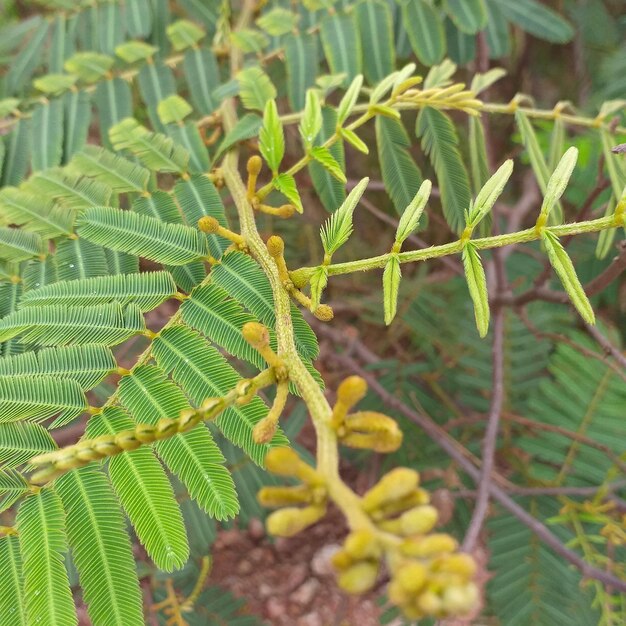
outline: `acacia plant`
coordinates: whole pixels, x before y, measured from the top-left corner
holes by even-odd
[[[624,101],[606,101],[595,116],[581,116],[566,103],[542,110],[523,94],[499,105],[482,97],[506,72],[478,60],[469,86],[456,79],[457,64],[444,59],[445,44],[461,64],[473,60],[460,43],[487,42],[495,57],[506,55],[508,21],[552,42],[571,37],[569,22],[534,0],[432,2],[242,2],[43,1],[44,13],[10,25],[14,45],[23,45],[3,76],[0,213],[0,531],[0,625],[76,625],[73,587],[79,587],[93,625],[145,624],[137,567],[125,516],[149,560],[139,576],[157,584],[154,607],[169,624],[206,623],[216,594],[205,589],[210,541],[193,539],[197,527],[245,514],[253,488],[262,507],[274,508],[265,525],[274,537],[304,533],[336,506],[350,531],[333,559],[341,589],[361,594],[377,586],[407,619],[472,616],[483,608],[511,624],[619,623],[626,577],[618,556],[626,536],[613,497],[624,468],[620,457],[626,377],[615,328],[597,326],[590,298],[608,287],[626,265],[624,250],[581,285],[567,248],[599,232],[598,257],[610,257],[615,236],[626,224],[626,170],[614,147]],[[370,322],[411,328],[416,366],[399,375],[362,344],[336,356],[343,379],[327,391],[315,364],[319,351],[316,332],[339,343],[336,277],[364,272],[383,312],[363,298],[360,309]],[[446,532],[416,469],[469,491],[475,503]],[[357,493],[341,478],[340,453],[347,447],[389,455],[381,477],[366,493]],[[581,136],[601,153],[599,183],[577,205],[563,196],[576,171]],[[350,246],[375,196],[380,207],[395,207],[385,249],[369,256],[365,245]],[[298,397],[316,433],[315,459],[290,447],[290,419],[282,430],[280,419]],[[486,119],[514,120],[522,149],[512,156],[488,153]],[[493,591],[483,590],[486,564],[475,559],[491,500],[498,503],[490,522]],[[425,292],[414,301],[400,288],[403,270],[411,286],[439,258],[452,270],[444,281],[419,282]],[[302,231],[318,227],[322,249],[302,264]],[[161,572],[180,570],[191,560],[190,586],[178,590]],[[497,442],[513,451],[506,477],[495,463]],[[525,595],[536,584],[533,601],[550,610],[531,619]],[[582,428],[567,421],[578,411],[564,402],[587,406]],[[547,157],[540,122],[551,126]],[[486,428],[476,434],[476,414],[487,415]],[[531,432],[516,449],[519,423]],[[592,216],[598,198],[605,199],[603,216]],[[382,270],[382,291],[372,280],[372,270]],[[590,583],[582,594],[576,588],[581,575]],[[493,353],[487,370],[478,356]],[[413,52],[420,64],[399,61]],[[535,392],[539,377],[553,381]],[[553,275],[563,289],[546,286]],[[330,215],[319,220],[320,202]]]

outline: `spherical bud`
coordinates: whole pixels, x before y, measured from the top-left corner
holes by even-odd
[[[450,535],[443,533],[437,533],[422,537],[416,537],[405,540],[400,547],[401,552],[408,556],[419,558],[427,558],[442,554],[454,552],[458,546],[457,541]]]
[[[442,612],[443,606],[441,598],[435,593],[431,591],[425,591],[419,595],[416,602],[417,608],[426,614],[430,615],[437,616]]]
[[[299,269],[290,272],[289,275],[291,280],[293,284],[296,288],[301,289],[308,284],[311,274],[310,270]]]
[[[473,558],[469,554],[461,553],[456,554],[451,554],[440,557],[434,564],[434,569],[438,572],[453,574],[458,576],[465,580],[469,580],[475,575],[477,567]]]
[[[266,526],[268,533],[275,536],[290,537],[300,532],[315,523],[324,516],[327,508],[320,506],[309,506],[304,508],[284,508],[274,512],[266,519]]]
[[[390,502],[401,499],[409,494],[416,489],[419,482],[419,474],[412,469],[400,467],[392,470],[382,477],[381,480],[364,495],[362,504],[363,508],[366,512],[370,512]]]
[[[378,564],[367,561],[354,564],[340,573],[338,577],[338,584],[340,588],[349,593],[354,594],[361,594],[371,589],[375,584],[378,574]]]
[[[381,558],[381,548],[373,532],[363,529],[350,533],[347,537],[344,544],[345,551],[355,560],[366,560],[364,559],[377,560]]]
[[[216,233],[219,229],[220,225],[217,219],[211,216],[205,216],[200,218],[198,222],[198,227],[202,232],[210,234]]]
[[[247,172],[251,175],[258,176],[261,171],[263,163],[261,157],[257,155],[253,155],[248,159],[247,164]]]
[[[247,322],[242,329],[242,333],[244,338],[250,345],[256,349],[263,348],[269,346],[270,338],[268,329],[263,325],[257,322]]]
[[[479,597],[478,587],[473,583],[469,583],[461,586],[451,586],[445,589],[442,596],[443,609],[447,614],[456,615],[461,615],[466,614],[476,607]]]
[[[277,447],[269,450],[265,457],[265,466],[267,470],[275,474],[286,476],[294,476],[298,473],[299,467],[302,462],[298,455],[293,449],[286,447]]]
[[[267,241],[266,245],[269,253],[273,258],[276,258],[282,256],[284,252],[284,242],[281,237],[276,235],[272,235]]]
[[[328,322],[332,320],[334,316],[333,310],[330,306],[325,304],[320,304],[313,312],[314,316],[321,321]]]
[[[295,210],[294,206],[290,204],[285,204],[278,207],[277,212],[279,217],[286,219],[290,217],[294,214]]]
[[[348,552],[344,549],[340,549],[332,555],[330,560],[332,565],[336,570],[341,571],[345,570],[353,564],[353,560]]]
[[[354,375],[343,380],[340,384],[337,390],[337,400],[351,407],[358,403],[365,395],[367,391],[367,383],[362,377]]]
[[[437,522],[438,517],[438,513],[436,509],[429,505],[423,505],[414,508],[401,515],[400,520],[402,530],[402,534],[406,535],[423,534],[427,533],[434,527]]]
[[[400,568],[399,568],[394,577],[394,578],[404,591],[410,594],[415,594],[422,589],[426,582],[428,572],[426,567],[420,563],[416,562],[408,562]]]

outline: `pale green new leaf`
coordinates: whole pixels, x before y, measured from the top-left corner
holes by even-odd
[[[443,88],[452,84],[452,79],[457,69],[457,65],[449,59],[444,59],[442,62],[431,67],[424,81],[424,89]]]
[[[467,242],[463,249],[463,262],[466,279],[471,298],[473,302],[476,324],[480,337],[485,337],[488,331],[490,315],[487,286],[484,269],[478,252],[475,247],[471,242]]]
[[[353,230],[352,221],[353,213],[369,182],[369,178],[365,177],[354,187],[340,207],[328,219],[321,228],[320,235],[326,255],[331,255],[348,240]]]
[[[237,385],[240,377],[219,352],[197,333],[185,327],[175,326],[162,331],[153,343],[153,353],[158,365],[167,372],[171,372],[172,377],[195,403],[200,404],[207,398],[224,396]],[[268,408],[257,395],[250,403],[241,406],[233,405],[220,414],[215,423],[229,440],[243,449],[255,463],[261,466],[270,445],[285,445],[286,439],[280,431],[274,436],[271,444],[256,444],[251,436],[255,425],[268,414]]]
[[[405,209],[400,218],[396,232],[395,241],[400,244],[404,242],[407,238],[418,226],[422,214],[431,192],[432,186],[431,181],[427,179],[423,181],[414,197]]]
[[[20,303],[20,307],[39,306],[94,306],[102,303],[117,302],[124,306],[130,303],[134,304],[143,312],[152,310],[176,294],[176,286],[170,274],[164,271],[130,274],[123,274],[90,278],[79,280],[57,282],[25,293]]]
[[[397,304],[399,288],[401,277],[401,269],[399,259],[397,255],[392,255],[385,266],[383,274],[383,289],[384,311],[384,320],[386,325],[390,325],[396,315],[397,309]]]
[[[550,171],[554,171],[560,159],[564,152],[565,147],[566,131],[565,125],[561,117],[557,117],[554,121],[553,127],[550,139],[550,149],[548,161],[548,167]]]
[[[341,128],[339,131],[340,136],[354,147],[361,152],[365,154],[369,154],[369,148],[365,142],[359,138],[357,134],[353,131],[347,128]]]
[[[422,147],[428,155],[435,170],[440,189],[444,215],[452,230],[458,232],[463,228],[464,213],[470,202],[469,181],[467,172],[458,148],[458,139],[454,125],[448,116],[439,110],[428,107],[420,112],[417,119],[416,134],[422,137]]]
[[[507,72],[504,68],[493,68],[483,73],[478,73],[473,76],[470,86],[470,90],[476,95],[487,89],[499,80],[505,76]]]
[[[298,14],[283,8],[277,6],[261,15],[256,21],[257,25],[269,34],[273,36],[278,36],[283,35],[297,28],[298,22],[300,18]]]
[[[192,107],[187,102],[185,99],[178,95],[174,94],[161,101],[157,106],[157,111],[160,121],[165,124],[179,123],[193,111]]]
[[[542,240],[545,246],[550,262],[553,267],[576,309],[584,320],[590,324],[595,324],[595,316],[591,305],[579,280],[574,267],[570,258],[557,237],[549,230],[542,231]]]
[[[38,424],[30,422],[7,422],[0,424],[0,467],[9,468],[14,468],[27,462],[34,456],[48,452],[58,447],[46,429]]]
[[[18,510],[16,522],[23,561],[24,594],[28,623],[55,626],[75,626],[78,622],[64,561],[67,550],[65,531],[65,517],[60,498],[52,489],[48,488],[30,496],[23,502]]]
[[[53,346],[73,343],[82,344],[94,343],[104,345],[114,345],[122,342],[137,334],[145,332],[145,323],[140,311],[133,304],[124,309],[117,302],[90,307],[71,307],[63,309],[52,307],[28,307],[12,313],[0,320],[0,341],[5,341],[20,334],[20,342],[25,343],[37,342],[41,345]]]
[[[26,619],[24,598],[22,586],[23,579],[22,568],[22,559],[19,547],[19,540],[17,536],[2,536],[0,540],[0,569],[3,573],[3,583],[0,587],[0,626],[28,626]]]
[[[234,46],[238,48],[245,53],[260,53],[270,45],[270,38],[264,33],[262,31],[250,28],[242,28],[230,33],[230,38]]]
[[[363,75],[358,74],[353,80],[341,100],[337,108],[337,126],[342,126],[350,114],[356,103],[363,83]]]
[[[91,51],[85,52],[78,52],[64,62],[64,69],[71,74],[77,75],[80,80],[89,83],[94,83],[98,81],[110,70],[114,63],[114,58],[110,56]]]
[[[158,48],[138,39],[137,41],[128,41],[115,47],[115,54],[127,63],[133,63],[137,61],[144,61],[154,56],[158,49]]]
[[[181,568],[189,557],[189,548],[181,513],[177,503],[173,489],[161,465],[150,448],[143,446],[135,450],[117,455],[109,460],[108,469],[111,482],[140,540],[150,557],[161,570],[168,571]],[[118,407],[107,407],[99,414],[91,419],[86,430],[87,437],[92,438],[107,434],[111,435],[134,428],[134,423],[126,412]]]
[[[322,127],[323,122],[321,105],[318,91],[315,89],[308,89],[306,92],[306,98],[304,111],[300,123],[299,128],[300,134],[304,141],[306,147],[312,146]]]
[[[258,67],[250,67],[238,72],[236,77],[240,88],[239,94],[245,108],[263,111],[268,100],[274,100],[277,95],[276,89],[265,72]]]
[[[303,213],[303,207],[299,193],[293,176],[286,173],[282,173],[275,177],[272,182],[275,189],[281,192],[295,207],[299,213]]]
[[[320,304],[322,294],[328,282],[328,271],[327,266],[323,265],[316,268],[309,281],[311,293],[311,310],[315,310]]]
[[[179,224],[169,224],[156,219],[131,212],[109,207],[94,207],[86,210],[78,222],[78,232],[82,237],[109,248],[133,254],[168,265],[182,265],[207,255],[206,241],[198,230]]]
[[[600,231],[595,252],[597,259],[604,259],[609,253],[611,251],[617,230],[613,228]],[[614,214],[616,204],[614,196],[613,195],[607,203],[603,218],[604,217],[608,217]]]
[[[422,179],[421,173],[409,152],[410,142],[403,124],[397,120],[382,116],[377,116],[375,121],[376,137],[380,167],[385,188],[392,200],[397,213],[400,214],[415,196]]]
[[[143,167],[105,149],[97,146],[87,145],[79,152],[74,155],[69,165],[69,169],[79,175],[89,176],[107,185],[117,192],[141,192],[146,191],[151,172]]]
[[[133,118],[126,118],[109,129],[109,137],[115,150],[127,150],[140,159],[143,164],[150,169],[163,172],[171,172],[182,173],[186,171],[189,159],[189,153],[182,147],[174,144],[173,140],[164,135],[150,131],[140,124]]]
[[[166,32],[174,48],[178,52],[196,45],[205,35],[205,31],[195,23],[188,20],[181,19],[174,22],[167,27]]]
[[[323,146],[315,146],[310,149],[310,155],[327,170],[338,180],[344,184],[347,182],[346,176],[341,167],[334,158],[329,149]]]
[[[73,76],[64,74],[56,74],[48,74],[38,78],[33,81],[33,86],[40,91],[46,94],[53,95],[57,95],[70,89],[77,82],[77,76]]]
[[[91,468],[83,468],[66,474],[55,481],[55,487],[61,497],[67,518],[67,533],[74,563],[79,574],[80,582],[90,618],[94,626],[144,626],[143,608],[134,558],[124,516],[104,474]]]
[[[467,225],[471,228],[476,227],[481,221],[491,210],[496,201],[501,194],[511,175],[513,170],[513,163],[512,159],[507,159],[500,167],[487,181],[479,191],[471,208],[468,212]]]
[[[25,419],[42,421],[58,414],[57,420],[59,424],[69,422],[83,413],[87,408],[87,402],[79,384],[75,380],[47,377],[3,376],[0,380],[0,423],[9,422]]]
[[[44,255],[46,251],[46,245],[42,238],[37,234],[14,228],[0,228],[0,260],[15,262],[21,261],[36,256]]]
[[[224,459],[210,432],[204,424],[200,424],[190,431],[156,443],[154,447],[158,454],[173,473],[177,475],[187,488],[191,497],[195,499],[205,512],[219,520],[230,518],[238,513],[239,507],[231,475],[223,465]],[[183,410],[188,410],[190,406],[181,390],[157,366],[148,365],[135,368],[132,376],[124,377],[120,383],[120,400],[137,422],[155,424],[162,418],[178,418]]]
[[[548,218],[552,209],[562,196],[568,184],[578,158],[578,149],[574,147],[570,147],[561,158],[557,166],[547,182],[543,201],[540,214]]]
[[[263,157],[274,175],[277,175],[285,150],[285,144],[283,127],[279,117],[275,100],[268,100],[265,106],[262,126],[259,135],[259,148]]]

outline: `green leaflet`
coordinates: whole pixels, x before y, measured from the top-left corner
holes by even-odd
[[[75,626],[78,622],[64,562],[67,547],[65,533],[65,518],[60,498],[52,489],[48,488],[25,499],[18,510],[16,522],[19,534],[19,541],[23,561],[24,595],[28,624],[46,624],[57,626]]]
[[[542,240],[545,246],[550,262],[562,283],[570,298],[573,304],[581,316],[588,324],[595,324],[595,316],[591,305],[577,276],[571,260],[557,237],[548,230],[542,231]]]
[[[100,471],[87,467],[67,473],[55,481],[55,487],[61,497],[67,518],[67,533],[74,563],[78,572],[89,614],[94,626],[144,626],[143,610],[135,562],[125,521],[118,502],[105,475]]]
[[[63,162],[66,163],[74,153],[81,149],[86,144],[91,117],[91,103],[90,94],[84,90],[78,91],[70,91],[63,96],[64,114],[64,127]]]
[[[486,0],[487,18],[487,26],[485,30],[490,59],[498,59],[510,55],[511,44],[511,40],[509,32],[509,24],[500,10],[496,0]]]
[[[133,107],[132,104],[132,92],[129,84],[117,76],[111,79],[100,81],[97,86],[94,95],[94,102],[98,115],[99,127],[103,142],[106,146],[110,146],[109,135],[109,129],[114,125],[126,118],[132,116]],[[92,150],[96,146],[92,146],[87,149]]]
[[[132,210],[140,215],[144,215],[158,219],[164,222],[178,224],[182,223],[182,217],[174,200],[172,195],[163,191],[157,190],[146,196],[136,197],[132,204]]]
[[[172,140],[164,135],[150,131],[140,124],[133,118],[126,118],[109,129],[109,137],[113,146],[117,150],[128,150],[140,160],[144,165],[150,169],[162,172],[171,172],[182,173],[186,172],[190,154],[182,147],[174,144]]]
[[[348,240],[353,229],[352,222],[353,213],[369,182],[369,178],[364,178],[354,187],[340,207],[330,216],[322,226],[320,234],[325,253],[330,256]]]
[[[36,106],[33,112],[32,125],[33,129],[32,136],[33,145],[32,150],[32,165],[34,170],[43,170],[60,164],[63,151],[63,102],[59,97]]]
[[[264,12],[256,21],[257,25],[269,34],[273,36],[278,36],[283,35],[297,28],[300,16],[296,13],[277,6],[268,11]]]
[[[397,306],[398,294],[401,277],[401,269],[399,259],[397,255],[393,255],[389,259],[385,267],[383,274],[383,290],[384,312],[384,320],[386,325],[390,325],[395,317],[397,310]]]
[[[64,62],[64,68],[68,73],[77,75],[79,79],[87,83],[97,83],[110,69],[114,63],[114,58],[108,55],[90,51],[76,53]]]
[[[81,345],[47,348],[42,349],[36,352],[32,351],[0,359],[0,376],[46,377],[50,377],[75,380],[83,391],[93,388],[118,367],[112,353],[107,347],[90,344]]]
[[[564,193],[576,163],[578,155],[578,149],[574,147],[570,147],[561,158],[558,164],[550,177],[546,186],[545,194],[541,209],[541,215],[548,218],[553,207]]]
[[[445,0],[444,5],[446,12],[451,20],[458,29],[464,33],[471,35],[475,35],[486,25],[487,17],[485,4],[485,0]]]
[[[565,43],[573,37],[574,33],[572,26],[557,13],[536,0],[520,0],[512,3],[507,0],[488,0],[502,12],[503,16],[527,32],[541,39],[556,43]]]
[[[180,51],[197,44],[205,35],[205,31],[200,27],[189,20],[181,19],[174,22],[167,27],[167,35],[176,51]]]
[[[209,115],[220,105],[213,93],[215,88],[219,83],[219,73],[215,56],[209,48],[191,48],[185,51],[183,65],[186,81],[190,91],[190,97],[195,109],[202,115]]]
[[[25,260],[31,257],[45,254],[45,243],[38,234],[19,229],[11,228],[0,228],[0,260],[4,260],[14,262]]]
[[[291,108],[296,111],[302,110],[305,105],[305,95],[310,87],[314,87],[318,63],[317,37],[312,34],[306,34],[300,33],[296,35],[290,33],[284,38],[285,54],[285,62],[287,77],[287,89],[289,101]]]
[[[31,133],[31,119],[18,119],[9,135],[4,138],[6,151],[4,167],[2,173],[2,185],[16,185],[20,183],[24,177],[30,165]]]
[[[612,248],[614,239],[616,234],[616,229],[609,229],[600,232],[596,247],[596,257],[599,259],[603,259],[608,255]],[[614,196],[612,196],[606,206],[604,217],[607,217],[613,215],[616,207],[616,204]]]
[[[565,150],[565,146],[566,132],[565,125],[561,117],[557,117],[554,121],[550,141],[550,149],[548,163],[548,169],[553,172]]]
[[[228,227],[225,211],[219,192],[206,175],[195,175],[186,180],[179,180],[174,187],[174,195],[180,207],[186,223],[191,227],[197,228],[198,221],[205,216],[214,217],[223,227]],[[215,234],[203,235],[208,242],[209,253],[218,260],[231,242]]]
[[[409,152],[410,142],[403,124],[397,120],[382,116],[377,116],[375,121],[376,137],[380,167],[385,188],[392,200],[397,213],[400,214],[408,206],[418,190],[422,177],[421,173]]]
[[[361,72],[362,59],[361,44],[353,14],[344,14],[337,13],[326,17],[320,21],[320,32],[324,53],[333,74],[345,74],[345,78],[342,84],[345,86]]]
[[[60,241],[56,249],[56,253],[52,258],[56,264],[57,279],[63,281],[88,278],[98,276],[105,276],[110,272],[104,248],[82,238],[69,238]],[[38,288],[43,285],[34,285]]]
[[[0,467],[9,468],[14,468],[25,463],[38,454],[49,452],[58,447],[46,429],[38,424],[29,422],[8,422],[0,424]]]
[[[74,380],[51,377],[4,376],[0,382],[0,423],[9,422],[24,419],[42,421],[58,414],[53,426],[58,426],[68,423],[83,413],[87,408],[87,403],[84,395],[78,383]]]
[[[245,108],[263,111],[268,100],[272,100],[276,98],[277,94],[276,89],[267,75],[258,67],[249,67],[239,72],[236,77],[239,84],[239,94]]]
[[[171,571],[182,567],[189,557],[189,549],[181,513],[177,503],[173,489],[161,465],[150,448],[143,446],[135,450],[114,456],[108,461],[108,472],[112,485],[136,532],[147,553],[159,568],[165,571]],[[92,438],[105,434],[111,435],[134,428],[134,424],[129,415],[120,407],[108,407],[90,421],[86,430],[87,437]]]
[[[451,229],[458,233],[462,229],[464,212],[469,206],[470,199],[468,175],[460,155],[458,145],[458,139],[454,125],[448,116],[438,110],[428,107],[419,112],[416,125],[416,133],[418,137],[422,137],[422,147],[428,155],[436,173],[440,189],[444,216]]]
[[[95,243],[111,248],[153,260],[167,265],[183,265],[191,261],[205,257],[207,253],[206,241],[198,230],[179,224],[169,224],[153,218],[139,215],[132,212],[109,207],[94,207],[86,210],[77,223],[79,235]]]
[[[391,11],[388,3],[378,0],[369,0],[371,1],[358,3],[355,8],[355,12],[363,55],[363,68],[367,81],[373,85],[392,72],[395,66],[395,50],[393,38],[393,27]]]
[[[63,309],[52,307],[28,307],[9,314],[0,321],[0,342],[19,335],[22,343],[37,342],[41,345],[64,345],[70,343],[112,345],[122,342],[137,334],[145,331],[144,321],[138,308],[133,305],[123,308],[117,302],[90,307],[70,307]]]
[[[285,144],[283,127],[279,117],[275,100],[268,100],[265,106],[262,126],[259,135],[259,148],[263,157],[275,177],[277,175],[285,150]]]
[[[122,274],[69,281],[62,281],[27,292],[20,303],[22,307],[35,306],[92,306],[115,301],[124,306],[130,303],[134,304],[143,312],[151,310],[176,294],[176,286],[170,274],[163,271],[132,274]]]
[[[400,218],[396,232],[395,241],[400,244],[404,242],[413,231],[418,227],[419,221],[430,195],[432,187],[432,183],[428,180],[424,180],[418,190],[414,197],[404,210]]]
[[[177,144],[184,148],[189,154],[189,161],[188,168],[190,173],[203,173],[208,171],[211,166],[208,152],[196,123],[191,120],[184,124],[170,124],[165,127],[166,134]]]
[[[43,286],[51,283],[57,281],[57,272],[54,257],[48,256],[43,259],[32,259],[27,261],[22,273],[23,286],[25,291]]]
[[[253,316],[245,312],[239,303],[229,298],[226,291],[214,284],[209,284],[198,288],[193,291],[190,298],[183,302],[180,308],[183,321],[193,328],[201,332],[209,339],[226,350],[229,354],[254,364],[260,369],[264,369],[266,365],[261,355],[244,340],[241,330],[244,324],[251,321],[256,321]]]
[[[233,128],[226,135],[222,141],[215,155],[215,162],[227,151],[234,145],[239,142],[257,136],[262,124],[262,120],[257,114],[247,113],[241,117]]]
[[[327,266],[323,265],[317,267],[315,271],[311,276],[309,280],[311,295],[311,310],[314,311],[320,304],[322,294],[327,284],[328,278],[328,271]]]
[[[160,101],[157,106],[157,113],[162,124],[181,123],[193,110],[186,100],[177,94],[173,94]]]
[[[359,73],[352,81],[338,105],[337,110],[337,126],[342,126],[352,111],[358,99],[363,82],[363,76]]]
[[[334,158],[329,149],[323,146],[316,146],[311,148],[310,153],[314,160],[319,163],[339,181],[345,185],[347,181],[346,177],[341,167]]]
[[[0,588],[0,626],[27,626],[25,611],[25,604],[22,587],[23,578],[22,569],[22,559],[19,547],[19,541],[17,536],[2,536],[0,540],[0,569],[3,573],[3,584]]]
[[[18,500],[30,492],[30,486],[28,481],[24,478],[20,472],[7,468],[0,468],[0,512],[4,512],[14,505]]]
[[[239,507],[232,479],[228,470],[223,466],[224,458],[205,424],[200,424],[190,431],[156,443],[154,448],[172,472],[178,476],[188,489],[191,497],[195,499],[205,512],[219,520],[230,518],[237,514]],[[124,377],[120,383],[120,399],[137,422],[155,424],[161,418],[178,418],[181,412],[191,407],[182,392],[172,381],[168,380],[164,372],[157,367],[148,365],[136,368],[131,376]]]
[[[200,404],[208,397],[222,397],[235,387],[240,378],[236,371],[226,362],[223,356],[196,332],[181,326],[165,329],[153,343],[153,353],[158,365],[167,372],[171,372],[172,377],[195,403]],[[228,439],[243,449],[254,462],[261,466],[270,444],[258,444],[253,441],[252,432],[255,425],[267,415],[268,409],[261,399],[257,396],[249,403],[242,406],[232,406],[227,409],[214,421]],[[284,445],[287,441],[282,433],[278,432],[272,441],[272,445]]]
[[[473,229],[488,215],[496,201],[501,194],[513,171],[513,163],[512,159],[507,159],[500,167],[485,183],[481,188],[477,194],[475,200],[467,213],[467,226]]]
[[[259,30],[248,28],[242,28],[230,33],[231,42],[244,53],[260,53],[269,46],[270,40],[268,36]]]
[[[285,196],[295,207],[298,213],[303,213],[303,208],[300,196],[293,176],[286,173],[281,173],[273,179],[273,186]]]
[[[223,257],[221,263],[213,267],[211,273],[213,282],[223,288],[229,295],[242,304],[256,317],[270,328],[274,330],[276,322],[271,286],[267,278],[257,263],[248,256],[240,252],[230,252]],[[291,311],[296,344],[299,354],[308,359],[316,359],[319,353],[319,349],[315,335],[296,307],[292,304]]]
[[[130,191],[141,192],[146,191],[150,175],[148,170],[130,161],[103,148],[87,145],[79,152],[75,154],[69,165],[69,170],[77,174],[89,176],[109,186],[116,192],[126,192]]]
[[[126,0],[125,4],[126,12],[126,26],[131,37],[145,37],[149,35],[152,27],[152,14],[150,9],[149,0]]]
[[[300,134],[306,147],[312,146],[322,127],[323,120],[322,117],[322,111],[320,99],[318,91],[314,89],[308,89],[306,92],[304,110],[303,115],[300,121],[299,128]]]
[[[407,31],[412,48],[420,62],[427,66],[431,66],[441,61],[445,55],[446,45],[443,23],[429,2],[425,0],[416,0],[411,2],[405,2],[402,6],[402,22]]]
[[[50,24],[47,20],[42,20],[38,25],[35,31],[27,41],[27,45],[22,47],[19,54],[14,57],[6,74],[4,89],[4,93],[7,95],[19,94],[30,79],[34,71],[38,64],[45,46]]]
[[[148,116],[154,129],[158,131],[162,131],[162,126],[157,111],[158,104],[167,97],[176,93],[176,81],[172,70],[161,61],[157,61],[142,65],[137,77],[138,82],[141,95],[147,106]]]
[[[467,242],[463,249],[463,262],[466,280],[473,303],[477,329],[481,338],[486,336],[488,331],[490,315],[486,280],[484,271],[480,257],[475,247],[471,242]]]
[[[623,155],[616,154],[611,151],[614,143],[613,137],[606,131],[602,129],[601,133],[603,152],[613,191],[614,197],[619,201],[624,194],[624,190],[626,187],[626,167],[624,163]]]

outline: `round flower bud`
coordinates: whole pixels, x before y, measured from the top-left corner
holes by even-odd
[[[438,517],[437,509],[429,505],[421,505],[410,510],[400,516],[400,522],[403,535],[425,534],[429,532],[436,524]]]
[[[428,572],[426,567],[420,563],[416,562],[408,562],[400,568],[395,575],[394,578],[404,591],[410,594],[415,594],[422,589],[426,582]]]
[[[216,233],[219,229],[220,225],[217,219],[211,216],[205,216],[200,218],[198,222],[198,227],[202,232],[210,234]]]
[[[287,476],[295,476],[298,472],[301,461],[298,455],[293,449],[286,447],[277,447],[269,450],[265,457],[265,466],[268,471],[275,474]]]
[[[253,155],[248,159],[247,164],[247,173],[256,176],[260,173],[263,163],[261,157],[257,155]]]
[[[479,594],[477,586],[473,583],[469,583],[461,586],[450,586],[445,589],[442,596],[443,608],[447,614],[457,615],[462,615],[471,611],[478,604]]]
[[[457,575],[466,580],[472,579],[476,572],[476,564],[473,558],[469,554],[461,553],[453,554],[441,556],[434,564],[434,568],[437,572],[448,573]]]
[[[345,591],[352,594],[360,594],[366,592],[374,586],[378,575],[378,564],[371,562],[365,561],[354,564],[340,573],[338,579],[338,585]]]
[[[437,616],[442,612],[443,606],[441,598],[435,593],[431,591],[425,591],[419,595],[416,602],[417,608],[426,614],[430,615]]]
[[[364,510],[369,513],[382,506],[390,502],[401,499],[411,493],[417,487],[419,480],[419,474],[415,471],[408,468],[404,468],[400,467],[392,470],[382,477],[379,482],[367,492],[363,497],[362,505]]]
[[[367,559],[374,560],[378,560],[381,556],[381,548],[375,537],[374,533],[368,530],[363,529],[350,533],[347,537],[344,544],[345,551],[355,560],[363,560]]]
[[[115,442],[119,447],[125,451],[128,451],[136,449],[141,446],[141,442],[137,439],[133,431],[127,431],[119,433],[115,436]]]
[[[276,235],[272,235],[267,241],[266,245],[269,253],[273,258],[275,258],[283,255],[284,251],[284,242],[281,237]]]
[[[279,217],[286,219],[290,217],[294,214],[295,210],[294,206],[290,204],[280,205],[277,210]]]
[[[275,536],[290,537],[300,532],[315,523],[325,515],[326,508],[322,506],[309,506],[304,508],[296,508],[290,507],[281,509],[271,514],[266,521],[266,525],[268,533]]]
[[[257,322],[247,322],[242,329],[242,333],[245,340],[253,347],[257,349],[269,346],[270,340],[268,329],[263,325]]]
[[[435,556],[439,554],[450,553],[456,550],[458,546],[457,541],[450,535],[443,533],[437,533],[422,537],[416,537],[405,540],[400,547],[402,553],[408,556],[419,558],[426,558]]]
[[[367,383],[362,377],[355,375],[348,377],[341,382],[337,390],[337,400],[351,407],[358,403],[365,395],[367,391]]]
[[[330,306],[325,304],[320,304],[313,312],[314,316],[321,321],[328,322],[332,320],[334,316],[334,312]]]

